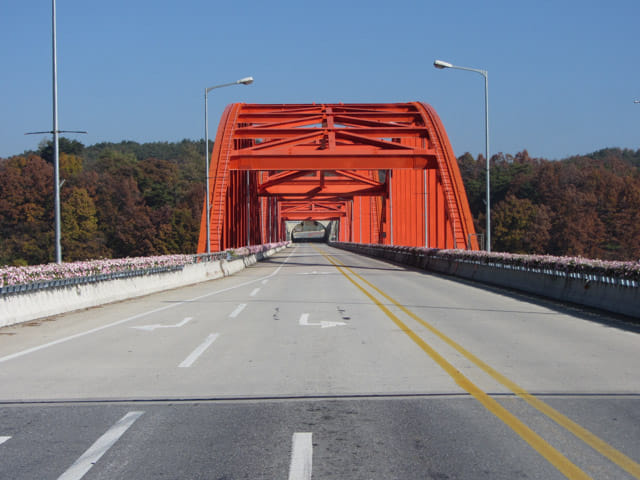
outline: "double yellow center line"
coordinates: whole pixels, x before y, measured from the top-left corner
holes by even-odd
[[[488,410],[513,430],[541,455],[569,479],[587,479],[592,478],[573,463],[536,433],[467,378],[392,312],[375,296],[374,292],[398,308],[409,317],[417,322],[467,359],[499,383],[542,413],[570,432],[582,441],[636,478],[640,480],[640,465],[587,430],[553,408],[498,372],[433,326],[421,318],[340,261],[332,256],[320,251],[322,255],[342,273],[347,279],[365,295],[449,375],[459,386],[470,394]]]

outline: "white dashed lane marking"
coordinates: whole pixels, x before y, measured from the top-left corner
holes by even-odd
[[[220,335],[217,333],[212,333],[207,337],[205,341],[196,348],[179,366],[179,368],[187,368],[191,366],[209,347],[218,337]]]
[[[310,480],[312,475],[312,433],[308,432],[295,432],[292,438],[292,453],[288,480]]]
[[[244,309],[247,305],[248,304],[242,304],[238,305],[229,316],[231,318],[236,318]]]
[[[139,411],[133,411],[128,413],[115,424],[104,434],[66,471],[57,480],[80,480],[119,439],[133,424],[145,412]]]

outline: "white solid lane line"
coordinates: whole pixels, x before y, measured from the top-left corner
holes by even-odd
[[[250,294],[251,297],[255,296],[260,290],[260,288],[255,288]]]
[[[139,411],[133,411],[128,413],[123,417],[103,435],[66,471],[57,480],[80,480],[93,466],[118,440],[133,424],[145,412]]]
[[[197,360],[199,356],[203,354],[212,343],[218,338],[219,334],[217,333],[213,333],[208,336],[207,339],[194,350],[179,366],[179,368],[188,368]]]
[[[308,432],[295,432],[292,438],[292,453],[288,480],[310,480],[312,475],[312,433]]]
[[[0,444],[2,444],[6,442],[7,441],[13,437],[10,436],[0,436]]]
[[[231,318],[236,318],[243,310],[247,305],[248,304],[239,304],[234,311],[228,316]]]
[[[278,274],[291,257],[297,248],[294,249],[274,272],[266,276],[212,292],[184,301],[175,303],[135,315],[109,324],[63,338],[5,356],[0,358],[1,363],[63,343],[74,339],[83,337],[139,318],[192,302],[249,285],[272,277]]]

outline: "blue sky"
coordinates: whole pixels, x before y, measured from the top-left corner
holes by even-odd
[[[526,148],[532,156],[556,159],[609,147],[640,149],[640,105],[632,102],[640,97],[640,2],[636,0],[475,1],[391,0],[294,1],[112,0],[107,1],[57,0],[60,130],[88,130],[88,135],[69,136],[88,145],[105,141],[174,141],[204,138],[203,88],[253,75],[255,84],[214,90],[209,97],[210,138],[214,136],[220,114],[227,103],[372,102],[424,101],[433,105],[443,121],[456,155],[484,153],[484,89],[481,75],[455,70],[436,70],[432,65],[434,58],[489,71],[491,152],[515,153]],[[52,129],[51,0],[2,0],[0,7],[0,156],[5,157],[35,148],[46,135],[24,136],[25,132]]]

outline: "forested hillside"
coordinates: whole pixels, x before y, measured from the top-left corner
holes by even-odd
[[[194,252],[196,248],[204,190],[204,142],[155,143],[139,144],[134,142],[106,143],[85,147],[78,142],[60,139],[61,219],[63,260],[68,261],[89,259]],[[35,152],[0,160],[0,264],[34,264],[51,262],[54,257],[52,148],[49,142]]]
[[[60,140],[61,163],[62,247],[64,261],[98,258],[195,252],[204,192],[204,142],[153,143],[139,144],[135,142],[103,143],[86,147],[78,141]],[[513,156],[500,154],[493,157],[491,170],[492,200],[492,250],[519,253],[542,253],[622,260],[637,260],[640,256],[640,151],[607,149],[589,155],[557,161],[530,158],[526,151]],[[0,264],[35,264],[51,262],[54,257],[52,148],[51,142],[41,145],[38,151],[0,160]],[[485,160],[464,154],[459,161],[477,231],[483,234],[485,222]]]
[[[491,202],[492,250],[515,253],[540,253],[563,256],[567,255],[612,260],[639,260],[640,253],[640,150],[605,149],[586,156],[578,156],[559,161],[531,158],[525,150],[515,156],[499,154],[491,158]],[[466,154],[458,159],[477,231],[484,232],[486,219],[485,214],[485,159]]]

